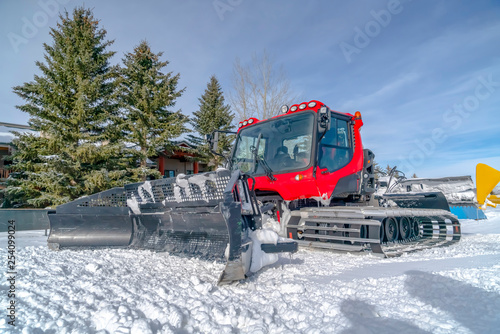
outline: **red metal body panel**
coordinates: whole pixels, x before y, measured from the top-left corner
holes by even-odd
[[[271,181],[265,176],[261,176],[255,177],[255,189],[266,191],[274,191],[279,193],[284,200],[302,199],[316,197],[320,196],[317,184],[317,180],[313,178],[313,166],[308,169],[300,172],[275,174],[276,181]],[[300,181],[296,181],[295,177],[299,174],[303,175],[303,179]],[[249,182],[252,187],[252,182],[250,178]]]
[[[363,148],[359,129],[363,124],[361,117],[357,117],[349,114],[332,111],[334,113],[340,114],[349,117],[354,123],[353,130],[354,144],[353,158],[347,165],[340,169],[331,173],[326,169],[316,169],[316,175],[313,175],[314,171],[314,165],[302,171],[298,172],[274,174],[276,180],[272,181],[266,176],[255,176],[255,189],[266,191],[275,191],[285,200],[291,200],[321,197],[326,200],[331,196],[339,180],[344,177],[355,174],[359,174],[363,170],[364,160]],[[282,117],[291,113],[299,113],[308,110],[312,110],[318,113],[321,107],[325,106],[322,102],[313,100],[314,101],[304,102],[306,105],[312,102],[316,102],[316,106],[312,107],[307,107],[302,110],[298,109],[299,104],[291,106],[287,113],[273,117],[272,119]],[[261,122],[253,118],[251,124],[247,121],[241,122],[238,131],[246,127],[251,127]],[[302,180],[296,180],[296,176],[300,174]],[[294,106],[298,106],[296,111],[290,111]],[[314,152],[313,157],[314,158],[318,152]],[[250,187],[253,183],[250,179]],[[317,145],[312,146],[317,149]]]
[[[321,195],[319,195],[325,199],[330,197],[338,182],[342,178],[362,171],[364,164],[364,159],[363,148],[360,133],[360,129],[363,124],[361,119],[355,120],[353,129],[353,133],[355,140],[355,145],[353,154],[353,158],[348,165],[338,170],[331,173],[326,169],[320,170],[318,167],[316,174],[316,178],[319,190]],[[358,190],[359,188],[359,182],[358,184]]]

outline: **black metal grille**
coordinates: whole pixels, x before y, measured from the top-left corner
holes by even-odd
[[[89,196],[84,197],[77,202],[77,207],[127,207],[127,197],[123,189],[124,188],[113,188],[113,189],[103,192]]]
[[[212,205],[217,205],[223,198],[223,194],[230,178],[230,172],[227,170],[219,170],[221,171],[191,175],[180,175],[176,178],[161,179],[126,185],[125,188],[127,199],[136,201],[141,204],[148,203],[162,203],[166,205],[173,204],[183,206],[192,204],[197,205],[201,204]]]
[[[83,197],[72,202],[67,203],[58,207],[58,211],[67,210],[71,211],[71,208],[125,208],[131,205],[126,203],[131,200],[138,204],[142,204],[155,203],[169,207],[198,206],[217,206],[223,199],[224,191],[230,179],[231,175],[230,171],[226,170],[221,170],[214,172],[191,175],[181,175],[176,178],[161,179],[126,185],[122,188],[115,188],[92,195]]]

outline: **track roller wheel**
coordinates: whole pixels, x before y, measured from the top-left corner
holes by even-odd
[[[410,238],[412,231],[411,226],[411,222],[409,218],[405,217],[400,217],[399,220],[399,228],[400,236],[401,240],[405,240]]]
[[[384,219],[385,232],[386,236],[387,242],[393,242],[397,240],[399,235],[399,227],[397,222],[395,218],[389,217]]]
[[[362,238],[367,238],[367,226],[365,225],[361,225],[360,228],[360,232],[359,237]]]
[[[413,218],[411,221],[411,237],[418,237],[420,232],[419,226],[418,222],[416,218]]]
[[[379,230],[380,238],[380,243],[383,243],[384,242],[385,234],[385,226],[384,221],[383,221],[380,226],[380,232]]]

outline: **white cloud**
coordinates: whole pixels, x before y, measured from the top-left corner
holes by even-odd
[[[357,108],[357,109],[366,108],[373,108],[373,106],[382,105],[381,100],[393,98],[395,94],[399,92],[405,86],[418,80],[419,76],[417,73],[411,72],[399,76],[397,79],[387,80],[383,86],[375,91],[369,94],[356,99],[352,99],[345,102],[341,105],[341,110],[346,109],[347,110]]]

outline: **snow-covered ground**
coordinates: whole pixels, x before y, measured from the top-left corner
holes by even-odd
[[[262,270],[245,281],[228,286],[217,287],[216,283],[222,264],[146,251],[112,250],[51,251],[46,248],[44,231],[17,232],[16,328],[9,325],[7,315],[9,281],[6,273],[0,284],[0,332],[17,333],[300,333],[500,333],[500,209],[488,209],[488,221],[462,221],[463,237],[459,243],[447,248],[431,249],[391,259],[381,259],[369,254],[355,255],[303,250],[292,256],[281,256],[277,264]],[[0,233],[2,272],[7,273],[7,233]]]

